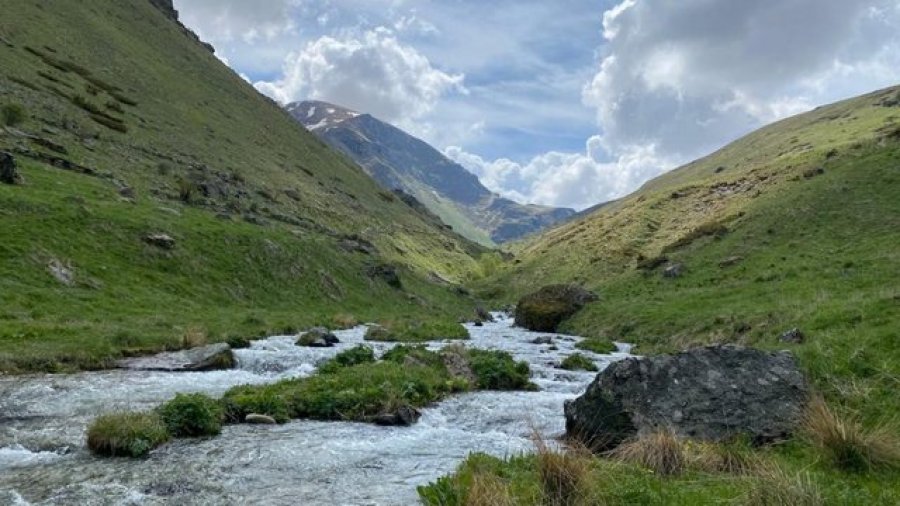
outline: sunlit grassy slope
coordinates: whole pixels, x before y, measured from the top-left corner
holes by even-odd
[[[523,292],[552,282],[578,282],[598,291],[602,298],[566,324],[566,330],[638,343],[640,351],[665,350],[712,342],[736,342],[765,347],[794,349],[820,389],[833,399],[873,419],[900,412],[900,401],[895,394],[900,379],[900,88],[891,88],[825,107],[766,127],[708,156],[654,180],[632,195],[517,247],[516,258],[480,284],[482,292],[501,301],[512,301]],[[797,326],[808,338],[802,345],[780,343],[779,334]],[[683,276],[665,279],[661,271],[672,263],[683,263]]]
[[[25,121],[0,128],[0,149],[15,154],[25,185],[0,185],[0,371],[105,366],[121,354],[181,346],[183,335],[207,335],[210,340],[282,331],[330,320],[334,314],[351,314],[360,319],[397,318],[431,313],[458,316],[471,301],[427,279],[459,280],[480,248],[452,233],[446,227],[385,192],[346,158],[333,152],[224,65],[182,27],[145,0],[76,2],[11,0],[4,2],[0,19],[0,104],[24,107]],[[381,263],[397,264],[405,288],[398,290],[367,274],[369,266]],[[144,236],[164,232],[177,241],[171,252],[143,242]],[[51,265],[75,273],[70,285],[58,281],[51,273]],[[365,254],[346,244],[371,240],[378,253]]]

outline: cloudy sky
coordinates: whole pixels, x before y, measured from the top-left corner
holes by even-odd
[[[900,0],[491,0],[174,0],[184,23],[217,48],[217,55],[264,93],[283,103],[310,98],[329,101],[369,113],[421,137],[476,174],[491,190],[521,201],[580,208],[625,195],[651,177],[704,154],[768,122],[827,103],[900,82]]]

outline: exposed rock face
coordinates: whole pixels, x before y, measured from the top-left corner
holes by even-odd
[[[714,441],[722,441],[744,433],[758,444],[783,439],[792,433],[801,416],[808,397],[807,383],[790,352],[767,352],[734,345],[725,345],[691,349],[677,354],[628,359],[611,365],[599,374],[581,397],[566,403],[565,409],[567,433],[597,450],[613,448],[627,438],[661,429],[672,429],[678,436]]]
[[[338,338],[324,327],[318,327],[311,329],[299,337],[296,343],[298,346],[315,347],[331,347],[340,342]]]
[[[472,369],[469,361],[466,355],[465,348],[460,346],[450,346],[441,351],[441,357],[444,364],[451,376],[466,380],[472,385],[477,385],[477,377]]]
[[[372,266],[367,269],[367,275],[373,279],[381,279],[390,286],[398,289],[402,288],[402,283],[396,268],[393,266],[385,264],[380,264],[378,265]]]
[[[11,154],[4,152],[0,152],[0,183],[8,184],[12,185],[17,184],[23,184],[23,177],[18,172],[16,163],[14,158]]]
[[[204,371],[230,369],[234,367],[234,357],[230,346],[224,342],[211,345],[175,352],[167,352],[147,357],[139,357],[120,360],[116,365],[120,368],[135,370],[149,370],[175,372]]]
[[[518,302],[515,313],[515,324],[533,331],[544,332],[556,332],[557,328],[562,321],[572,316],[587,304],[598,299],[597,295],[577,285],[550,285],[524,297]]]

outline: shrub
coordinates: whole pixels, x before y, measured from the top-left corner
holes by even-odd
[[[22,105],[10,103],[12,104],[6,104],[0,107],[0,119],[2,119],[2,123],[7,126],[15,126],[21,124],[26,118],[26,111]]]
[[[561,369],[571,370],[598,371],[598,367],[594,364],[594,362],[585,356],[579,353],[576,353],[565,358],[560,365]]]
[[[170,437],[165,425],[157,413],[124,413],[104,415],[99,417],[92,422],[87,431],[87,446],[93,454],[108,456],[120,456],[141,457],[146,455],[153,449],[168,441]]]
[[[815,399],[809,404],[803,424],[805,433],[812,443],[821,449],[836,466],[844,470],[861,472],[879,468],[895,468],[900,466],[900,441],[895,432],[885,425],[868,431],[853,417],[841,417],[836,413],[821,399]]]
[[[492,390],[536,390],[537,386],[529,381],[530,369],[527,362],[516,362],[509,353],[497,350],[482,350],[474,349],[468,351],[471,368],[477,378],[477,385],[479,389]]]
[[[222,400],[226,419],[234,423],[242,423],[248,414],[254,413],[270,416],[279,423],[284,423],[290,420],[290,415],[287,403],[273,385],[259,386],[244,385],[232,388],[226,392]]]
[[[205,395],[198,393],[194,394],[179,394],[174,398],[161,406],[158,411],[170,434],[176,437],[192,437],[216,435],[220,433],[224,414],[222,406],[219,402]]]
[[[651,470],[660,475],[673,475],[682,473],[686,466],[686,461],[683,447],[681,442],[671,430],[660,430],[653,433],[640,436],[617,447],[610,453],[613,457],[623,461],[641,466]]]
[[[608,339],[596,337],[594,338],[587,338],[575,344],[576,348],[593,352],[599,354],[608,354],[617,350],[616,345]]]
[[[319,373],[326,374],[333,373],[342,368],[355,366],[356,365],[375,362],[375,356],[372,348],[361,345],[342,351],[332,358],[318,366]]]

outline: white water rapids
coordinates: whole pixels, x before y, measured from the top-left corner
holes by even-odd
[[[90,455],[84,447],[84,429],[95,416],[107,412],[150,409],[183,392],[203,392],[217,397],[234,385],[268,383],[285,378],[314,374],[316,363],[363,342],[364,327],[336,332],[342,343],[331,349],[295,347],[293,336],[274,337],[253,343],[252,348],[235,351],[239,367],[228,371],[188,373],[137,372],[120,370],[74,374],[0,377],[0,505],[227,505],[231,504],[286,505],[308,504],[401,505],[418,503],[416,488],[452,471],[471,452],[485,452],[502,457],[532,451],[531,427],[550,438],[564,431],[563,402],[580,394],[596,373],[564,371],[556,367],[564,357],[573,353],[577,337],[531,332],[512,327],[512,320],[499,313],[497,321],[480,327],[467,326],[472,338],[463,342],[467,347],[505,350],[530,364],[539,392],[477,392],[454,396],[424,410],[422,418],[413,427],[382,427],[361,423],[297,421],[277,426],[234,425],[225,427],[221,436],[209,439],[172,441],[142,460],[97,458]],[[601,367],[627,356],[627,346],[620,345],[621,353],[597,355],[582,350]],[[548,334],[559,350],[530,342]],[[367,343],[379,354],[392,345],[387,343]],[[428,345],[436,350],[447,343],[435,342]]]

